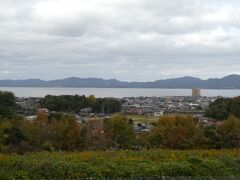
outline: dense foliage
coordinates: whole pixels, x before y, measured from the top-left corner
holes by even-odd
[[[127,148],[131,148],[135,143],[136,139],[133,128],[129,123],[128,119],[125,116],[121,115],[115,115],[110,119],[106,119],[104,122],[104,131],[108,140],[108,145],[109,147],[113,147],[117,149],[122,148],[126,149]]]
[[[100,112],[109,113],[107,114],[112,113],[120,112],[121,108],[121,102],[113,98],[96,98],[92,95],[88,97],[84,96],[75,95],[75,96],[70,95],[66,95],[56,96],[48,95],[43,98],[42,102],[42,106],[47,108],[52,111],[65,112],[72,112],[79,113],[79,112],[82,108],[86,108],[91,107],[93,112],[96,113],[102,113]]]
[[[124,151],[95,151],[67,153],[50,153],[44,152],[40,153],[28,154],[22,156],[16,155],[0,155],[0,179],[77,179],[89,177],[97,178],[136,177],[144,177],[177,176],[229,176],[227,177],[233,176],[240,177],[240,150],[202,150],[186,151],[164,150],[154,150],[132,151],[126,150]]]
[[[226,120],[221,124],[217,126],[209,126],[205,127],[198,124],[195,121],[191,116],[167,116],[161,117],[157,123],[153,127],[150,132],[143,132],[135,135],[133,127],[125,116],[121,115],[115,115],[108,119],[103,120],[99,119],[90,120],[85,123],[79,123],[75,117],[76,116],[55,113],[50,116],[43,114],[39,114],[37,119],[30,122],[19,117],[14,119],[2,120],[0,123],[0,151],[5,152],[11,152],[22,153],[34,151],[60,151],[58,150],[69,151],[96,150],[101,149],[133,149],[156,148],[181,149],[212,149],[235,148],[240,148],[240,120],[233,116]]]
[[[9,92],[6,92],[0,91],[0,118],[9,118],[14,116],[16,114],[14,113],[16,106],[16,99],[13,93]]]
[[[239,118],[240,118],[240,97],[235,97],[237,98],[220,98],[210,104],[209,108],[207,110],[206,114],[209,118],[210,117],[222,120],[226,119],[231,115],[233,115]]]
[[[215,126],[204,126],[200,124],[191,116],[184,115],[164,116],[160,118],[156,123],[149,124],[151,130],[138,134],[134,133],[133,122],[125,116],[121,114],[116,114],[107,119],[90,119],[84,123],[80,123],[73,114],[68,112],[77,111],[84,107],[92,107],[95,112],[102,112],[103,107],[105,112],[112,113],[120,106],[116,100],[110,99],[97,99],[93,96],[88,97],[80,96],[45,96],[43,103],[51,110],[64,111],[69,113],[52,113],[49,115],[45,113],[39,113],[36,120],[29,121],[14,113],[15,103],[15,98],[12,93],[0,92],[0,152],[5,154],[0,155],[0,179],[77,179],[87,177],[94,177],[98,178],[103,177],[145,177],[168,176],[240,176],[240,127],[240,119],[235,116],[239,116],[233,107],[230,112],[235,115],[227,115],[225,120],[221,123]],[[208,149],[206,150],[183,151],[170,150],[168,149]],[[161,148],[167,150],[152,150],[152,148]],[[230,150],[208,150],[211,149],[226,149]],[[125,149],[133,149],[139,151],[131,151]],[[71,154],[70,151],[80,151]],[[8,153],[17,153],[22,155],[10,154]],[[86,152],[84,150],[96,150]]]
[[[95,102],[92,107],[93,108],[93,112],[98,113],[104,113],[109,114],[119,112],[121,111],[121,107],[122,105],[120,101],[112,98],[97,98]]]
[[[190,147],[192,142],[190,143],[195,136],[199,133],[199,129],[197,128],[195,120],[190,116],[182,116],[176,115],[178,116],[171,116],[161,117],[158,122],[157,122],[155,127],[150,134],[149,139],[150,146],[156,147],[160,147],[158,146],[180,149],[188,147]],[[196,144],[192,145],[196,147]]]
[[[27,120],[23,117],[14,115],[6,116],[6,112],[0,116],[0,152],[9,152],[20,153],[42,151],[72,151],[95,150],[120,149],[136,149],[155,148],[178,149],[212,149],[235,148],[240,148],[240,119],[232,115],[220,123],[214,126],[204,126],[196,121],[192,116],[184,115],[161,116],[158,121],[147,125],[150,130],[136,133],[134,130],[133,122],[125,116],[121,114],[116,114],[107,119],[96,119],[98,118],[89,119],[83,123],[78,121],[75,115],[70,113],[58,113],[56,112],[49,115],[45,113],[39,113],[36,119],[31,121]],[[0,101],[4,107],[14,108],[15,104],[13,94],[3,94],[0,95]],[[90,97],[74,97],[79,100],[83,98],[91,104],[93,104],[99,101],[92,96]],[[63,96],[66,101],[72,101],[73,96]],[[45,97],[48,99],[45,103],[51,102],[52,97]],[[53,99],[62,97],[60,95],[53,98]],[[109,102],[109,99],[105,99],[105,102]],[[102,102],[102,99],[98,99]]]
[[[240,119],[233,116],[230,116],[227,120],[223,121],[220,125],[214,126],[203,126],[199,124],[190,116],[177,115],[175,116],[165,116],[161,117],[152,130],[148,133],[140,135],[139,143],[144,147],[150,147],[178,149],[211,149],[234,148],[240,148]]]

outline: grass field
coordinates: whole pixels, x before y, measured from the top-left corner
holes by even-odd
[[[99,151],[95,152],[91,151],[81,152],[59,152],[51,153],[47,152],[37,153],[33,153],[22,155],[0,155],[0,179],[75,179],[87,177],[93,177],[97,178],[108,177],[145,177],[168,176],[233,176],[240,177],[240,150],[236,149],[237,150],[196,150],[188,151],[166,150],[154,150],[132,151],[128,150],[122,151]]]

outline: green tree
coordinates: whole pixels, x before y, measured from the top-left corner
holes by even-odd
[[[0,91],[0,104],[1,106],[14,107],[16,104],[16,100],[15,95],[11,92]]]
[[[6,92],[0,91],[0,118],[11,118],[16,114],[14,113],[16,106],[16,99],[13,93],[9,92]]]
[[[152,132],[150,132],[148,137],[148,141],[151,147],[158,148],[163,146],[164,138],[164,129],[160,126],[156,126],[155,128],[150,131]]]
[[[221,138],[217,131],[215,126],[208,126],[204,128],[204,136],[208,139],[209,143],[209,148],[217,149],[221,148],[222,144]]]
[[[116,114],[118,115],[114,115],[111,119],[106,119],[104,122],[104,131],[106,136],[109,140],[110,145],[116,148],[130,148],[134,145],[136,141],[136,137],[132,126],[130,125],[126,116],[120,114]]]
[[[72,96],[73,95],[64,95],[58,96],[46,95],[41,102],[41,106],[47,108],[52,111],[65,112],[73,112],[77,113],[83,108],[92,107],[92,111],[95,113],[100,113],[104,110],[105,113],[113,113],[120,112],[121,110],[121,103],[120,101],[113,98],[95,98],[95,96],[91,95],[89,97],[76,95]]]
[[[230,116],[228,119],[223,122],[223,124],[217,127],[217,131],[222,140],[222,147],[225,148],[240,148],[240,120],[234,116]]]
[[[235,97],[237,98],[220,98],[210,104],[206,112],[206,116],[222,120],[226,120],[231,114],[239,118],[240,118],[240,97]]]
[[[0,152],[1,152],[5,151],[6,147],[6,141],[8,137],[8,134],[6,133],[6,129],[8,129],[10,125],[8,122],[0,122]]]
[[[183,143],[182,147],[184,147],[184,149],[209,149],[210,145],[210,143],[209,139],[205,136],[204,131],[205,130],[201,128],[198,128],[195,134],[185,141],[185,143]]]
[[[93,112],[98,113],[103,113],[103,112],[107,114],[117,113],[121,111],[121,103],[120,101],[113,98],[98,98],[93,106]]]
[[[5,131],[6,135],[7,133],[7,137],[6,141],[7,145],[15,147],[16,146],[20,144],[25,138],[24,134],[21,128],[23,121],[23,119],[19,117],[18,118],[14,117],[16,118],[10,119],[8,121],[10,125]]]

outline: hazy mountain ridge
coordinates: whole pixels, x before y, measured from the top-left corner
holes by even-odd
[[[175,78],[163,80],[159,80],[152,82],[127,82],[121,81],[114,79],[109,79],[107,80],[99,78],[82,78],[72,77],[63,79],[53,80],[46,81],[38,79],[16,80],[0,80],[0,87],[81,87],[104,88],[193,88],[195,87],[213,89],[240,89],[240,75],[233,74],[222,78],[212,78],[207,80],[203,80],[198,78],[187,76],[179,78]]]

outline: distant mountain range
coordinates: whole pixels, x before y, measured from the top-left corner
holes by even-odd
[[[188,76],[179,78],[168,79],[164,80],[159,80],[151,82],[129,82],[119,81],[115,79],[111,79],[107,80],[98,78],[80,78],[74,77],[63,79],[46,81],[38,79],[16,80],[0,80],[0,87],[81,87],[104,88],[184,88],[182,89],[188,88],[192,88],[199,87],[197,88],[216,89],[240,89],[240,75],[233,74],[222,78],[216,78],[212,79],[204,80],[197,78]]]

